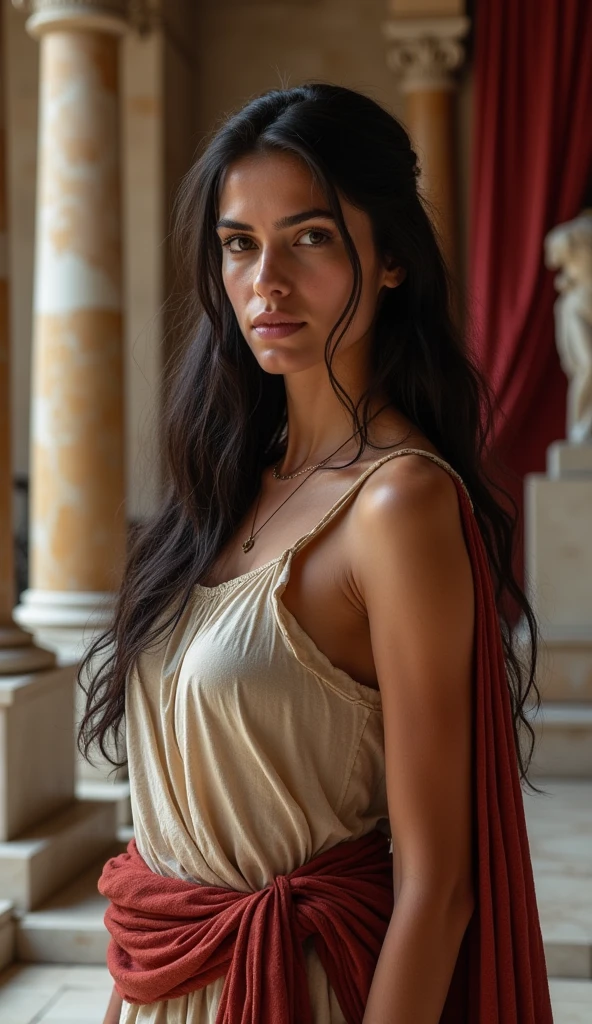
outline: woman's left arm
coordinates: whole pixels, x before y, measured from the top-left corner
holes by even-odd
[[[389,463],[390,473],[371,477],[357,508],[352,559],[352,585],[368,614],[373,653],[383,705],[387,796],[393,843],[394,909],[373,978],[362,1024],[438,1024],[464,933],[473,911],[471,791],[471,687],[474,623],[474,592],[470,562],[464,539],[455,484],[446,472],[421,456],[407,456]]]

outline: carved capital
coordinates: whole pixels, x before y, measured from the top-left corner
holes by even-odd
[[[387,56],[388,66],[402,78],[402,90],[408,92],[422,89],[451,90],[455,88],[454,73],[462,66],[465,56],[463,41],[470,27],[470,20],[466,16],[442,18],[402,18],[389,20],[382,25],[383,34],[390,44]]]
[[[53,30],[68,28],[77,28],[92,29],[118,35],[123,33],[128,29],[131,4],[129,0],[12,0],[14,6],[28,15],[26,25],[28,33],[35,38]]]

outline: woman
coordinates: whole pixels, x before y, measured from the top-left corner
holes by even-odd
[[[177,210],[176,243],[191,273],[193,297],[186,350],[172,388],[166,430],[169,488],[163,508],[133,541],[113,628],[92,646],[83,666],[90,677],[80,743],[85,752],[125,726],[135,831],[134,849],[106,865],[100,888],[109,897],[110,965],[117,985],[105,1021],[146,1024],[289,1020],[334,1024],[547,1022],[551,1016],[518,780],[528,770],[518,741],[524,702],[534,684],[535,621],[511,570],[512,520],[494,498],[484,471],[486,391],[452,327],[445,269],[430,222],[418,194],[416,157],[400,123],[369,98],[341,87],[314,83],[257,97],[223,124],[183,183]],[[533,663],[525,679],[507,630],[482,618],[495,587],[499,610],[508,597],[521,608],[531,631]],[[359,871],[337,877],[350,916],[345,927],[336,889],[318,914],[314,886],[355,850]],[[236,919],[221,955],[222,916],[203,925],[206,901],[225,899]],[[330,959],[337,929],[348,966]]]

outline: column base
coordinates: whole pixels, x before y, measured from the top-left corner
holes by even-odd
[[[21,596],[21,602],[13,612],[15,620],[33,635],[36,641],[46,647],[56,655],[59,665],[71,664],[79,661],[95,633],[107,627],[111,620],[115,604],[115,594],[110,592],[56,591],[28,589]]]
[[[26,632],[15,625],[11,624],[0,627],[0,677],[26,674],[55,666],[56,661],[55,654],[51,651],[36,646],[30,633]]]

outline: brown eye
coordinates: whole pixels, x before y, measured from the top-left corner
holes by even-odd
[[[238,242],[252,242],[247,236],[236,235],[229,238],[222,242],[222,246],[228,249],[231,253],[237,253],[247,251],[250,249],[241,247],[237,248],[231,248],[231,243]]]
[[[318,247],[326,242],[331,240],[331,235],[328,233],[319,229],[309,229],[300,237],[299,241],[306,236],[317,236],[321,241],[312,242],[310,247]]]

